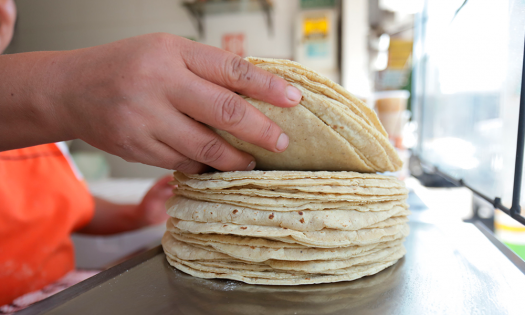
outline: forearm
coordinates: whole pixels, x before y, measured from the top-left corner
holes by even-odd
[[[102,235],[106,235],[135,230],[145,225],[138,218],[137,205],[129,204],[117,204],[95,197],[95,213],[93,218],[90,223],[77,232],[88,234]]]
[[[60,105],[57,101],[60,93],[59,88],[63,81],[60,67],[64,67],[63,59],[68,54],[65,52],[37,52],[8,55],[0,55],[0,77],[3,81],[0,85],[0,151],[40,144],[72,139],[73,135],[68,131],[66,119],[61,115]]]
[[[281,128],[237,93],[284,108],[296,106],[302,97],[300,91],[284,80],[231,53],[169,34],[157,33],[130,38],[107,44],[78,50],[55,52],[39,52],[0,56],[0,151],[38,144],[78,138],[100,149],[128,160],[191,173],[204,172],[208,166],[224,171],[250,170],[255,167],[255,159],[247,153],[237,149],[205,125],[228,132],[235,137],[274,152],[283,152],[290,142]]]

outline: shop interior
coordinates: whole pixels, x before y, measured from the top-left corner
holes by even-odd
[[[57,0],[41,1],[17,0],[18,18],[16,32],[7,54],[35,51],[80,49],[147,33],[166,32],[229,51],[243,57],[252,56],[296,61],[338,83],[374,109],[404,163],[402,171],[391,174],[403,180],[410,191],[411,220],[446,225],[477,222],[520,257],[525,260],[525,226],[494,207],[493,200],[498,199],[504,207],[512,207],[522,76],[523,42],[525,31],[525,2],[512,0],[490,1],[456,0],[151,0],[107,0],[103,1]],[[79,140],[67,142],[74,160],[87,182],[91,193],[117,203],[138,203],[155,180],[172,172],[148,165],[127,162]],[[132,232],[106,236],[73,235],[77,268],[87,270],[105,270],[159,245],[165,226],[161,224]]]

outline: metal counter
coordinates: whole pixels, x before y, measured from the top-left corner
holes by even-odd
[[[441,227],[423,222],[410,222],[411,232],[405,243],[407,255],[395,265],[377,274],[354,281],[329,284],[296,286],[256,286],[228,280],[208,280],[195,278],[176,270],[167,263],[161,248],[156,248],[133,259],[110,269],[36,304],[19,314],[43,313],[48,314],[239,314],[426,314],[434,313],[447,314],[525,314],[525,307],[520,301],[525,291],[525,263],[495,239],[483,226],[464,223]]]

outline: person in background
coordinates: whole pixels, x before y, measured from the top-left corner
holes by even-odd
[[[0,306],[22,295],[41,288],[59,279],[74,268],[74,256],[70,234],[75,231],[94,234],[109,234],[132,230],[166,220],[164,203],[171,193],[169,178],[162,178],[146,195],[140,205],[117,205],[91,196],[80,176],[72,166],[62,141],[78,138],[127,160],[190,173],[199,173],[211,168],[223,171],[251,170],[256,166],[253,157],[232,147],[205,125],[209,125],[229,132],[239,138],[274,152],[283,152],[290,142],[281,128],[235,93],[240,93],[282,107],[296,106],[302,94],[283,79],[261,70],[233,54],[169,34],[149,34],[94,47],[70,51],[25,53],[0,56]],[[0,0],[0,52],[6,48],[12,38],[16,15],[14,0]]]

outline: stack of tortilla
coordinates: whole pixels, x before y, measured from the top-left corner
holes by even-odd
[[[369,276],[353,281],[319,285],[287,286],[274,287],[268,286],[245,285],[232,281],[210,281],[203,279],[192,278],[183,274],[178,274],[168,279],[171,285],[179,289],[177,294],[173,296],[173,304],[180,307],[179,311],[183,314],[270,314],[274,315],[285,314],[345,314],[366,309],[377,309],[377,296],[391,295],[393,289],[401,282],[403,262],[399,262],[376,275]]]
[[[245,99],[278,124],[291,140],[286,152],[274,153],[245,142],[224,131],[213,129],[231,144],[255,157],[258,171],[217,173],[194,175],[175,173],[176,195],[167,202],[167,209],[170,216],[162,243],[169,263],[178,269],[200,278],[225,278],[257,284],[288,285],[333,282],[351,280],[374,274],[396,263],[406,253],[402,243],[408,232],[407,190],[397,178],[369,173],[399,170],[402,163],[374,112],[342,87],[297,63],[285,60],[247,58],[249,62],[286,80],[302,92],[300,104],[291,108],[281,108],[247,97]]]
[[[186,273],[203,278],[223,278],[258,284],[288,285],[331,282],[351,280],[376,273],[395,263],[406,253],[402,243],[408,233],[407,216],[409,212],[406,202],[407,190],[402,182],[393,177],[380,175],[349,172],[258,171],[187,175],[175,171],[176,196],[167,203],[169,219],[162,243],[170,264]]]

